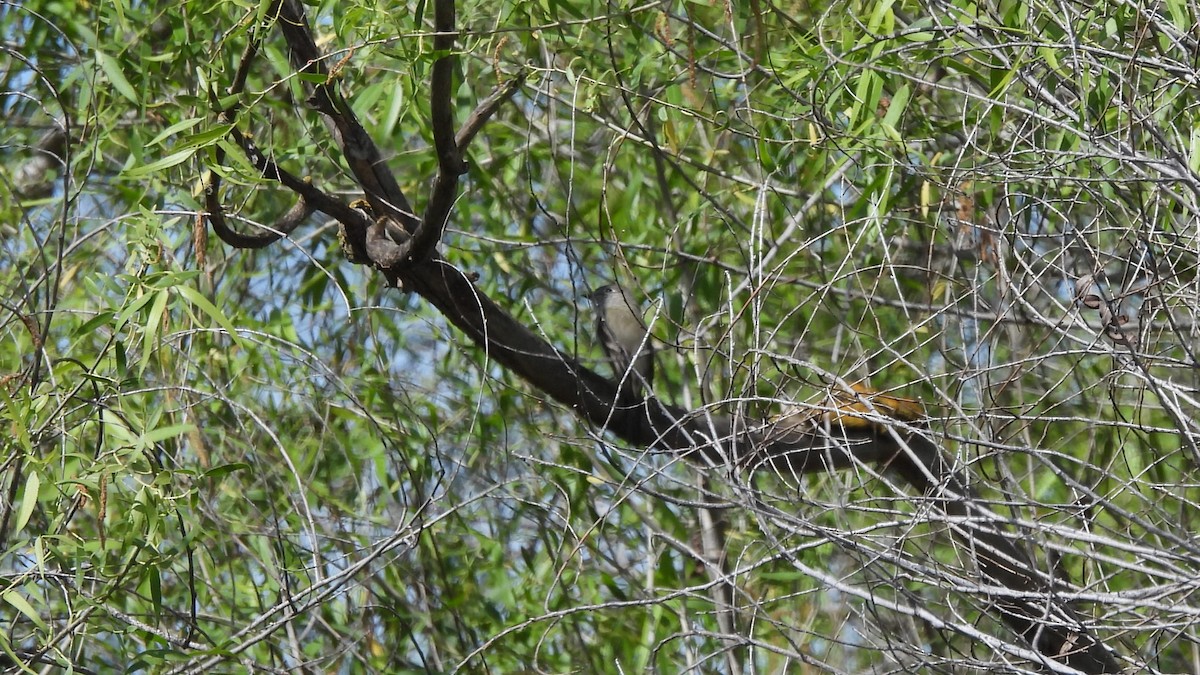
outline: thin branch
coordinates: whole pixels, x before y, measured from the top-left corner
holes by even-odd
[[[289,234],[310,215],[315,211],[320,211],[336,219],[345,226],[349,243],[365,251],[366,230],[373,224],[369,217],[316,187],[308,177],[300,178],[283,169],[272,159],[259,150],[250,137],[234,129],[230,133],[249,161],[265,178],[276,181],[299,196],[297,203],[277,221],[270,232],[257,235],[238,233],[227,225],[219,198],[220,177],[215,171],[210,171],[205,184],[207,216],[218,236],[230,246],[250,249],[263,248]],[[217,147],[217,162],[222,160],[225,152]]]
[[[455,144],[458,148],[460,153],[465,152],[467,147],[493,114],[506,102],[511,99],[524,83],[526,79],[526,73],[521,72],[507,82],[497,88],[486,98],[480,102],[461,127],[455,138]]]

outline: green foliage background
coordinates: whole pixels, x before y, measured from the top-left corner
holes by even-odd
[[[292,199],[242,160],[207,97],[228,87],[251,34],[267,25],[267,2],[73,3],[0,1],[0,289],[0,518],[0,649],[89,670],[355,672],[873,672],[873,668],[1008,672],[1034,666],[971,632],[1022,645],[998,622],[963,553],[923,503],[875,467],[817,477],[743,475],[726,467],[699,468],[616,443],[499,367],[419,297],[384,288],[382,277],[344,261],[333,224],[319,214],[285,242],[260,251],[234,251],[196,232],[202,175],[225,145],[223,201],[242,231],[273,221]],[[660,397],[760,419],[821,396],[835,376],[922,399],[935,431],[1034,553],[1074,582],[1099,635],[1132,661],[1171,673],[1193,669],[1197,655],[1197,282],[1200,121],[1195,108],[1197,14],[1189,3],[895,2],[460,1],[458,118],[519,73],[527,82],[475,141],[442,253],[544,339],[602,369],[582,292],[617,278],[647,301],[660,351]],[[437,168],[428,127],[431,9],[424,1],[308,4],[309,14],[340,83],[408,194],[422,199]],[[275,32],[267,32],[238,128],[287,168],[353,200],[354,184]],[[1139,246],[1155,253],[1153,281],[1132,348],[1107,338],[1096,313],[1076,302],[1077,278],[1107,272],[1109,296],[1120,295]],[[709,505],[723,524],[725,567],[702,555],[699,505]],[[732,587],[736,630],[721,625],[714,589]],[[66,144],[44,142],[65,123]]]

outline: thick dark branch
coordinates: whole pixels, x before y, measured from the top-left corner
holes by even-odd
[[[431,79],[431,125],[440,172],[456,178],[466,171],[459,152],[459,147],[455,141],[454,106],[453,100],[454,82],[454,71],[458,61],[454,53],[456,33],[456,13],[454,0],[435,0],[435,34],[433,40],[434,50],[440,54],[433,64]]]
[[[648,447],[703,463],[734,466],[786,475],[830,472],[866,463],[890,469],[930,499],[951,520],[953,531],[967,542],[976,557],[982,575],[1013,592],[995,600],[1003,620],[1047,657],[1087,673],[1112,673],[1120,670],[1113,655],[1088,632],[1072,609],[1053,598],[1053,579],[1043,574],[1009,536],[992,525],[996,518],[980,502],[950,458],[917,428],[842,424],[832,428],[790,426],[782,431],[768,427],[757,430],[726,415],[694,413],[651,399],[635,407],[617,407],[618,387],[542,340],[483,295],[463,274],[442,260],[434,259],[407,271],[405,285],[425,297],[497,362],[592,423],[634,445]]]
[[[454,87],[454,71],[458,61],[453,53],[455,37],[455,0],[435,0],[435,24],[434,49],[441,53],[433,64],[431,82],[431,127],[438,160],[438,173],[422,219],[423,225],[415,237],[413,255],[420,259],[431,255],[439,242],[456,197],[459,178],[466,170],[455,135],[453,91]]]
[[[314,210],[302,194],[290,210],[281,216],[269,231],[256,234],[247,234],[238,232],[229,226],[219,196],[221,177],[215,170],[210,170],[205,178],[205,205],[207,218],[215,233],[229,246],[242,249],[257,249],[264,248],[278,241],[296,229]],[[229,91],[234,101],[223,109],[214,91],[210,87],[208,98],[218,113],[219,120],[234,126],[240,106],[236,99],[244,90],[251,66],[260,48],[260,38],[254,33],[245,49]],[[233,126],[230,133],[263,176],[276,180],[280,179],[280,170],[276,164],[255,148],[249,138],[240,136]],[[216,161],[218,165],[225,159],[224,148],[218,145],[216,149]]]
[[[984,507],[961,471],[955,469],[950,458],[924,435],[915,434],[903,439],[910,452],[892,467],[911,485],[933,498],[936,504],[951,520],[953,532],[963,540],[973,553],[982,575],[996,584],[1013,591],[993,598],[1003,621],[1024,638],[1040,653],[1063,664],[1086,673],[1119,673],[1121,669],[1113,653],[1088,631],[1079,614],[1069,605],[1054,596],[1064,585],[1047,573],[1043,573],[1025,551],[1013,543],[1013,535],[1000,529],[997,517]]]
[[[436,0],[434,48],[441,53],[434,63],[431,84],[432,128],[439,169],[423,218],[418,219],[378,149],[334,84],[336,76],[330,73],[313,37],[299,0],[282,0],[278,6],[278,25],[288,44],[291,61],[302,74],[317,75],[325,80],[312,85],[311,103],[323,115],[375,214],[391,227],[388,235],[380,225],[366,234],[366,255],[394,281],[402,265],[434,256],[456,197],[459,177],[467,170],[460,151],[502,102],[508,99],[524,79],[519,77],[481,104],[461,134],[455,135],[453,90],[457,59],[453,52],[456,36],[454,0]]]
[[[360,212],[350,207],[337,198],[329,195],[313,185],[311,179],[298,177],[282,168],[271,158],[258,149],[249,136],[234,132],[233,136],[247,158],[261,173],[263,177],[276,181],[302,198],[312,209],[323,212],[350,228],[361,228],[364,233],[371,220]]]
[[[223,241],[236,248],[253,249],[266,247],[290,233],[314,211],[321,211],[341,222],[346,228],[350,242],[365,250],[365,240],[368,227],[372,224],[370,218],[315,187],[310,179],[298,177],[283,169],[272,159],[260,151],[249,136],[240,133],[235,129],[230,133],[248,160],[266,178],[278,182],[299,196],[297,203],[277,221],[270,232],[252,235],[237,232],[228,226],[219,197],[220,177],[214,172],[210,172],[205,187],[207,216],[214,230]],[[218,147],[216,155],[219,163],[224,157],[224,151]]]
[[[386,218],[378,218],[368,230],[365,243],[367,256],[370,261],[380,269],[387,273],[389,285],[395,285],[396,277],[394,269],[407,260],[411,246],[408,234],[397,226],[389,227],[390,221]]]
[[[318,111],[324,114],[347,163],[376,214],[389,217],[411,234],[420,230],[420,222],[393,175],[382,158],[381,152],[335,87],[337,77],[330,74],[313,37],[300,0],[281,0],[277,24],[289,46],[289,55],[294,66],[303,74],[322,76],[324,81],[313,84],[313,92],[310,101]]]
[[[721,465],[732,464],[751,471],[767,469],[777,473],[818,473],[866,464],[909,461],[900,441],[872,426],[859,429],[839,429],[837,436],[818,429],[790,428],[785,436],[779,436],[724,415],[690,411],[653,399],[630,406],[613,405],[618,398],[618,386],[541,339],[478,290],[467,276],[442,259],[431,259],[408,269],[403,277],[407,287],[427,299],[495,361],[596,426],[609,430],[632,445],[654,448],[700,462]],[[925,489],[952,475],[949,463],[929,441],[930,456],[919,456],[931,477],[914,470],[909,481]],[[961,490],[961,484],[951,484],[951,490]]]
[[[252,65],[259,52],[261,41],[258,29],[252,32],[251,37],[239,61],[239,65],[229,89],[230,94],[239,95],[244,91]],[[239,103],[235,103],[224,111],[229,115],[229,122],[231,122],[239,107]]]
[[[217,236],[230,247],[241,249],[259,249],[264,248],[278,241],[291,232],[314,211],[302,197],[266,231],[258,234],[245,234],[237,231],[228,225],[224,214],[224,210],[218,195],[220,179],[215,172],[209,171],[209,178],[205,187],[206,211],[207,218]]]

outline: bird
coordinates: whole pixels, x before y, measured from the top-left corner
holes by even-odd
[[[623,392],[636,396],[643,390],[648,391],[652,385],[654,370],[653,348],[648,330],[643,320],[640,306],[628,291],[615,284],[599,286],[586,296],[591,302],[596,313],[596,337],[604,351]]]
[[[798,443],[809,438],[813,430],[827,425],[845,432],[868,432],[883,434],[896,422],[907,425],[924,426],[928,414],[921,402],[878,391],[862,382],[831,388],[819,403],[794,405],[768,420],[770,432],[767,438],[771,442]]]

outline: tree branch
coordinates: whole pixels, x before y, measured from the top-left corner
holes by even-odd
[[[506,102],[511,99],[524,83],[527,75],[522,71],[507,82],[497,88],[486,98],[478,104],[476,108],[464,123],[455,137],[455,143],[461,153],[465,152],[470,143],[494,113]]]
[[[434,62],[431,79],[431,125],[438,162],[438,173],[422,220],[423,226],[417,233],[413,245],[413,256],[420,259],[428,257],[439,243],[456,196],[459,177],[467,171],[454,134],[453,76],[457,60],[453,52],[455,37],[455,0],[435,0],[435,35],[433,41],[435,50],[444,53]]]
[[[984,576],[1014,592],[994,599],[1003,621],[1046,656],[1085,673],[1113,673],[1121,671],[1112,653],[1089,632],[1073,609],[1053,598],[1053,583],[1012,541],[1010,535],[991,526],[997,518],[982,506],[964,475],[937,445],[916,428],[840,423],[831,428],[772,425],[757,429],[729,416],[684,410],[651,398],[634,407],[616,407],[617,386],[542,340],[497,306],[449,263],[436,259],[408,270],[406,285],[433,304],[495,361],[590,422],[634,445],[648,447],[704,464],[738,466],[749,471],[767,470],[784,475],[831,472],[862,464],[879,465],[894,471],[912,487],[932,498],[935,506],[949,517],[953,532],[968,543]]]
[[[385,162],[378,148],[333,84],[336,78],[330,75],[324,63],[324,58],[313,37],[300,0],[282,0],[278,7],[278,26],[289,46],[289,56],[293,64],[301,73],[324,76],[325,81],[314,85],[310,103],[325,116],[345,159],[356,179],[363,188],[366,197],[376,215],[389,217],[411,234],[419,231],[421,223]]]

